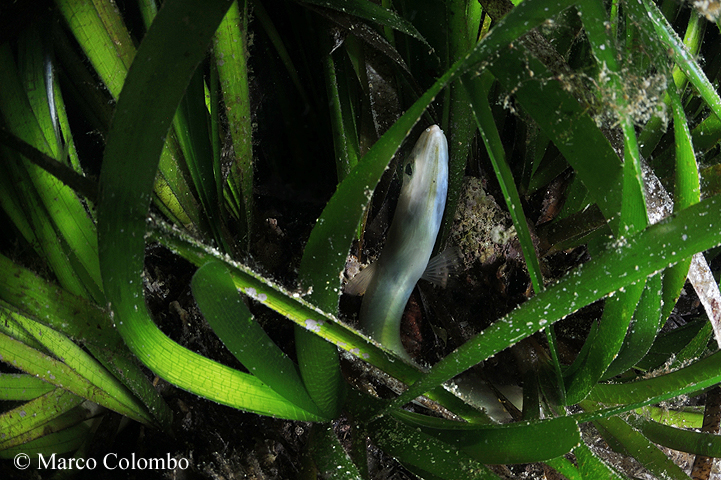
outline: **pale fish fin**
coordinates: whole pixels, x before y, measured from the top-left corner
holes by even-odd
[[[376,268],[376,263],[373,263],[358,273],[352,278],[348,282],[345,287],[344,293],[352,295],[363,295],[370,283],[374,275]]]
[[[445,250],[441,253],[431,258],[421,278],[441,287],[445,288],[447,282],[448,276],[459,271],[462,264],[460,250],[454,246]]]

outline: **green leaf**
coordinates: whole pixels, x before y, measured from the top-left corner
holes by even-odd
[[[13,400],[18,401],[27,400],[31,400],[45,394],[54,389],[53,385],[33,376],[25,374],[16,374],[0,373],[0,400]]]
[[[700,432],[678,428],[666,425],[637,416],[634,416],[629,419],[629,423],[652,442],[659,444],[672,449],[697,455],[701,455],[718,458],[721,457],[721,437],[717,434]]]
[[[315,415],[321,415],[305,389],[296,365],[273,341],[256,321],[243,302],[227,269],[220,261],[210,261],[201,267],[194,275],[191,284],[194,297],[207,322],[232,354],[256,377],[289,402]]]
[[[546,464],[564,476],[569,480],[584,480],[578,468],[569,460],[565,457],[558,457],[558,458],[544,461]]]
[[[614,293],[612,297],[606,299],[603,315],[600,322],[585,341],[591,346],[582,352],[570,368],[571,374],[566,378],[567,401],[569,405],[580,402],[602,377],[611,363],[617,356],[626,336],[635,309],[644,290],[645,280],[627,286],[622,290]]]
[[[635,430],[627,423],[620,418],[614,417],[606,419],[600,419],[595,422],[600,428],[604,437],[610,435],[625,451],[629,455],[635,458],[657,478],[684,480],[689,478],[681,468],[677,465],[662,451],[641,433]],[[612,439],[606,439],[611,443]]]
[[[341,182],[357,164],[360,156],[358,134],[349,88],[347,84],[348,72],[345,58],[328,53],[324,59],[326,89],[330,105],[330,120],[333,136],[333,141],[336,163],[337,177]],[[326,42],[326,48],[330,48],[330,42]]]
[[[253,199],[254,171],[252,143],[252,133],[247,60],[248,36],[248,23],[247,0],[234,1],[215,34],[214,54],[219,76],[221,91],[229,126],[235,156],[227,182],[233,211],[243,212],[243,224],[246,231],[242,234],[248,237],[241,243],[247,244],[253,220],[254,203]]]
[[[717,117],[721,119],[721,98],[694,57],[693,57],[655,4],[647,0],[642,0],[638,6],[629,6],[629,12],[634,20],[644,28],[655,33],[655,37],[659,40],[658,44],[668,49],[676,64],[698,91],[703,99]]]
[[[160,395],[125,346],[121,337],[113,327],[109,314],[84,298],[73,295],[4,257],[0,254],[0,297],[7,302],[11,308],[83,344],[107,369],[146,404],[149,410],[164,428],[169,428],[171,416],[170,410]],[[0,302],[0,306],[6,306],[5,302]]]
[[[326,417],[335,418],[340,414],[345,392],[345,380],[341,372],[338,347],[300,325],[295,325],[295,337],[297,354],[301,376],[310,396]]]
[[[4,450],[14,445],[25,442],[19,439],[24,434],[38,427],[42,426],[53,419],[71,410],[82,403],[84,399],[63,388],[53,388],[52,390],[20,406],[4,412],[0,416],[0,424],[2,433],[0,437],[0,450]]]
[[[97,241],[92,220],[86,213],[85,206],[73,190],[39,167],[25,160],[15,161],[11,156],[5,159],[6,168],[12,172],[16,186],[27,198],[24,222],[31,224],[42,241],[38,247],[50,252],[57,275],[76,293],[90,296],[101,303],[103,299],[97,255]],[[51,156],[58,151],[58,142],[48,142],[47,137],[55,135],[54,131],[46,134],[33,113],[33,108],[19,77],[24,73],[17,70],[9,45],[5,43],[0,49],[0,61],[3,87],[0,93],[0,105],[7,130],[44,153]],[[24,65],[28,69],[43,70],[43,64]],[[38,96],[33,95],[36,104]],[[32,244],[34,239],[27,238]],[[39,84],[33,88],[42,88]],[[61,250],[52,252],[53,248]]]
[[[32,163],[54,176],[65,185],[71,188],[91,202],[96,202],[98,197],[98,191],[96,182],[74,170],[69,166],[44,153],[33,146],[16,137],[2,128],[0,128],[0,143],[4,144],[23,156]]]
[[[513,423],[502,425],[475,425],[419,415],[404,411],[393,411],[392,416],[406,424],[434,437],[459,449],[484,464],[502,464],[529,463],[548,460],[568,453],[580,443],[580,435],[576,421],[570,417],[562,417],[546,420]],[[551,437],[555,438],[553,442],[546,441]]]
[[[676,166],[675,170],[676,178],[674,185],[674,210],[679,210],[698,202],[700,198],[700,187],[699,172],[691,136],[681,100],[674,84],[670,84],[668,91],[672,105],[674,124],[674,137]],[[662,318],[668,318],[680,295],[688,275],[691,259],[689,258],[668,270],[664,275],[663,309]]]
[[[706,328],[711,333],[711,328],[710,323],[704,320],[697,320],[667,332],[660,333],[656,338],[653,345],[646,356],[637,364],[638,368],[645,371],[657,368],[667,362],[671,356],[678,357],[679,352],[688,346],[690,342],[694,341],[694,338],[704,337],[707,339],[702,342],[705,348],[708,339],[702,331]]]
[[[657,274],[648,279],[634,314],[622,346],[615,358],[604,374],[603,378],[610,378],[624,372],[635,365],[647,354],[663,324],[665,319],[661,316],[662,296],[662,276]]]
[[[356,466],[344,450],[344,449],[335,433],[331,424],[317,424],[312,427],[310,441],[310,452],[317,467],[319,476],[324,479],[353,480],[360,480],[362,477]]]
[[[47,458],[54,454],[59,455],[70,453],[76,450],[85,442],[90,431],[90,424],[83,422],[66,429],[43,436],[24,444],[10,447],[0,452],[0,458],[8,459],[12,458],[19,453],[23,453],[35,457],[40,454]]]
[[[427,473],[441,479],[454,480],[489,479],[499,478],[479,462],[463,452],[446,443],[390,417],[375,421],[369,425],[369,433],[371,438],[376,445],[422,476]]]
[[[127,71],[133,60],[136,51],[117,9],[107,7],[106,2],[77,2],[70,0],[57,0],[57,5],[76,39],[113,97],[117,98],[120,93]]]
[[[587,400],[604,404],[621,404],[628,405],[646,402],[652,399],[657,402],[684,394],[701,390],[721,381],[721,353],[717,352],[712,355],[674,372],[650,378],[622,384],[597,384],[589,395]]]
[[[17,323],[28,332],[32,332],[39,341],[52,353],[64,360],[59,360],[6,335],[0,333],[0,349],[3,361],[28,373],[35,375],[49,383],[62,387],[74,393],[143,423],[152,424],[153,420],[143,406],[127,389],[93,358],[61,334],[32,321],[15,312],[3,311],[4,321]]]
[[[579,470],[584,480],[608,479],[609,480],[621,480],[622,477],[610,467],[596,456],[592,452],[585,444],[581,444],[574,451],[579,466]]]
[[[220,212],[220,206],[214,166],[215,162],[211,143],[208,113],[205,102],[203,75],[202,69],[198,69],[193,76],[174,117],[173,124],[177,139],[183,154],[187,168],[200,201],[202,221],[199,225],[222,251],[231,251],[223,234],[223,224]]]
[[[704,413],[697,407],[683,407],[679,410],[669,409],[660,407],[646,406],[635,410],[636,414],[665,425],[678,426],[686,428],[697,429],[702,429]]]
[[[29,402],[9,412],[18,416],[34,415],[35,422],[30,422],[25,419],[21,420],[21,430],[18,435],[0,441],[0,452],[18,447],[72,427],[86,420],[97,413],[98,407],[94,404],[90,403],[73,406],[76,402],[69,401],[73,399],[83,400],[71,394],[70,400],[56,396],[48,398],[57,402],[52,404],[46,401],[43,405],[39,402]],[[44,396],[41,400],[47,400]],[[52,412],[49,416],[47,412]],[[57,390],[64,390],[59,388]]]
[[[120,349],[123,345],[122,339],[112,327],[108,313],[84,298],[74,295],[42,278],[33,272],[13,262],[7,257],[0,255],[0,297],[17,309],[78,341],[86,342],[112,350]]]
[[[386,9],[381,6],[365,0],[302,0],[303,3],[312,4],[336,10],[343,13],[352,15],[377,23],[391,27],[396,30],[417,39],[430,47],[424,37],[420,34],[412,23],[399,16],[395,12]]]

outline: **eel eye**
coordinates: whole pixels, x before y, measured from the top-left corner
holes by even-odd
[[[412,162],[409,162],[405,167],[405,174],[409,176],[412,176],[413,172],[413,169]]]

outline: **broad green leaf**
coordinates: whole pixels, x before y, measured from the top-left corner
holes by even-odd
[[[32,335],[13,319],[13,316],[21,315],[15,308],[2,302],[0,312],[2,320],[0,323],[0,331],[9,337],[43,354],[50,354],[50,352]]]
[[[585,444],[581,444],[574,451],[579,466],[579,470],[584,480],[608,479],[609,480],[620,480],[623,478],[610,467],[596,456],[592,452]]]
[[[30,333],[53,355],[61,360],[66,365],[107,395],[113,401],[93,400],[103,405],[117,410],[120,404],[120,412],[147,423],[151,422],[144,407],[121,382],[110,373],[96,360],[64,335],[24,316],[10,313],[12,319],[24,329]]]
[[[77,340],[114,350],[122,347],[122,339],[112,327],[108,314],[96,305],[84,298],[74,295],[42,278],[33,272],[13,262],[7,257],[0,255],[0,298],[24,313],[34,317],[51,327]]]
[[[629,423],[652,442],[672,449],[697,455],[701,455],[718,458],[721,457],[721,436],[717,434],[700,432],[696,431],[683,429],[661,424],[655,421],[645,419],[642,417],[634,416],[629,419]]]
[[[56,347],[67,356],[65,360],[77,367],[81,367],[79,372],[69,365],[4,334],[0,333],[0,349],[3,361],[28,373],[35,375],[49,383],[62,387],[80,396],[118,412],[142,423],[153,424],[152,419],[142,405],[113,377],[86,353],[66,339],[62,339],[60,334],[36,324],[34,327],[35,331],[41,331],[45,340],[52,350]],[[25,322],[30,321],[11,311],[6,321]]]
[[[603,378],[610,378],[624,372],[635,365],[647,354],[663,324],[665,319],[661,316],[662,294],[661,275],[654,275],[648,279],[636,309],[622,346],[615,358],[604,374]]]
[[[606,300],[603,315],[597,328],[593,329],[586,341],[590,346],[587,350],[583,350],[574,363],[568,369],[572,371],[566,380],[567,401],[569,405],[580,402],[603,376],[611,363],[617,356],[622,346],[634,313],[644,290],[645,279],[625,287]]]
[[[312,427],[310,441],[310,452],[318,470],[320,477],[326,479],[349,480],[359,480],[362,478],[357,466],[353,462],[345,451],[334,431],[331,424],[317,424]]]
[[[636,410],[635,413],[639,415],[664,425],[696,429],[702,429],[704,413],[697,407],[682,407],[678,410],[659,407],[647,406]]]
[[[597,402],[608,405],[613,404],[623,404],[627,405],[645,402],[652,398],[656,402],[684,394],[701,390],[721,381],[721,353],[717,352],[705,358],[674,372],[660,375],[650,378],[622,384],[597,384],[588,397],[589,401]]]
[[[694,57],[690,53],[654,3],[647,0],[642,0],[637,7],[629,5],[629,12],[634,20],[644,28],[654,32],[659,44],[669,49],[670,53],[676,64],[694,86],[716,117],[721,118],[721,98]]]
[[[369,433],[371,438],[376,445],[422,476],[426,473],[433,475],[438,478],[450,480],[492,479],[499,478],[479,462],[460,450],[454,449],[451,444],[446,443],[390,417],[378,420],[369,424]]]
[[[513,423],[501,425],[481,426],[419,415],[401,410],[393,412],[392,416],[404,423],[455,447],[466,453],[475,459],[485,464],[529,463],[548,460],[568,453],[580,443],[580,435],[576,421],[570,417],[562,417],[546,420]],[[555,439],[552,443],[546,440],[551,436]]]
[[[15,448],[41,438],[77,425],[97,413],[97,406],[89,402],[66,409],[76,402],[70,402],[64,398],[52,397],[57,403],[50,404],[46,401],[44,405],[39,403],[29,402],[7,413],[19,414],[20,416],[33,415],[38,422],[21,421],[22,431],[17,435],[0,442],[0,451]],[[74,399],[83,400],[66,392]],[[51,412],[51,419],[46,412]],[[37,424],[44,421],[45,423]],[[60,388],[56,390],[64,390]]]
[[[113,97],[117,98],[120,93],[125,77],[134,57],[135,49],[132,41],[120,18],[119,11],[113,8],[102,8],[104,2],[77,2],[70,0],[58,0],[56,3],[76,39]],[[98,5],[103,9],[98,12]]]
[[[676,167],[676,180],[674,184],[674,210],[679,210],[698,202],[700,198],[700,186],[698,166],[696,161],[693,143],[682,104],[675,85],[671,84],[668,90],[673,112]],[[686,280],[691,262],[690,258],[670,268],[664,273],[663,288],[663,307],[662,318],[668,318],[680,295]]]
[[[15,446],[9,448],[0,452],[0,458],[9,459],[20,453],[26,454],[33,458],[40,454],[47,458],[54,454],[59,456],[65,454],[70,453],[76,450],[85,442],[90,431],[90,426],[86,421],[75,425],[69,428],[40,437],[30,442]]]
[[[0,423],[2,434],[0,438],[0,450],[4,450],[10,446],[12,439],[43,425],[55,418],[69,411],[82,403],[84,399],[62,388],[53,388],[52,390],[16,408],[3,412],[0,416]]]
[[[374,3],[363,0],[302,0],[304,3],[313,4],[327,8],[333,9],[343,13],[352,15],[377,23],[391,27],[396,30],[406,34],[428,45],[424,37],[420,34],[412,23],[399,16],[394,12]]]
[[[12,262],[6,257],[0,256],[0,297],[18,311],[84,344],[89,351],[114,375],[143,401],[164,429],[169,427],[171,415],[169,408],[125,346],[122,339],[111,323],[109,314],[84,298],[73,295],[30,271]]]
[[[252,142],[252,133],[247,60],[248,40],[248,23],[247,0],[234,1],[215,34],[214,54],[219,76],[221,91],[229,126],[235,157],[228,180],[228,187],[233,211],[243,212],[241,219],[245,228],[244,235],[249,237],[241,242],[247,246],[253,220],[254,203],[253,198],[254,172]]]
[[[584,480],[580,472],[578,467],[565,457],[562,456],[555,459],[547,460],[543,462],[564,476],[569,480]]]
[[[603,436],[612,436],[614,440],[620,444],[626,453],[637,460],[657,478],[681,480],[685,480],[689,478],[680,467],[673,462],[669,457],[641,433],[631,427],[628,423],[617,417],[605,419],[600,419],[595,422],[600,428]],[[606,440],[611,442],[611,438]]]
[[[335,418],[340,414],[345,392],[345,380],[341,372],[339,352],[337,347],[303,326],[295,325],[295,332],[296,352],[298,359],[301,376],[310,396],[326,417]]]
[[[678,352],[673,360],[669,363],[669,368],[676,368],[682,366],[688,362],[702,357],[708,348],[708,344],[713,334],[713,326],[711,322],[705,321],[701,329],[693,339]]]
[[[705,328],[709,328],[707,333],[711,332],[711,326],[706,320],[697,320],[672,330],[658,334],[653,345],[646,356],[637,364],[637,368],[644,370],[651,370],[659,367],[669,360],[672,356],[677,357],[680,351],[688,346],[695,338],[702,337],[707,338],[706,334],[702,333]],[[705,347],[708,340],[703,342]]]
[[[0,376],[0,400],[13,400],[18,401],[27,400],[31,400],[45,394],[54,389],[53,385],[33,376],[25,374],[14,374],[2,373]]]
[[[201,267],[195,274],[191,283],[193,294],[204,317],[229,351],[256,377],[289,402],[315,415],[321,415],[305,389],[296,365],[273,341],[256,321],[242,300],[226,267],[218,261],[210,261]]]

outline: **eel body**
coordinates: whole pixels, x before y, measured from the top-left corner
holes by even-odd
[[[401,342],[400,327],[403,312],[414,287],[426,270],[440,227],[446,201],[448,181],[448,147],[445,135],[435,124],[424,131],[415,145],[403,168],[403,182],[398,202],[382,253],[372,267],[373,271],[366,288],[360,314],[361,327],[371,337],[403,358],[411,360]]]

